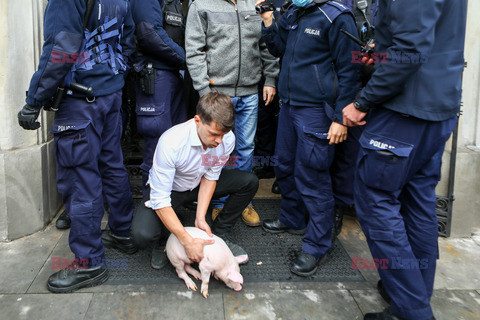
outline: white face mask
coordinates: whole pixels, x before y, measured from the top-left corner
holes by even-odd
[[[293,4],[297,6],[298,7],[304,7],[313,1],[311,0],[292,0]]]

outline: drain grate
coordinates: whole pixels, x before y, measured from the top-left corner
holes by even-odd
[[[290,263],[295,258],[296,254],[301,247],[301,236],[286,234],[271,234],[264,231],[259,227],[254,228],[245,226],[240,220],[236,225],[232,234],[236,241],[249,253],[249,263],[241,267],[241,272],[246,282],[332,282],[365,281],[359,270],[351,270],[351,259],[341,244],[337,240],[329,260],[320,267],[314,276],[304,278],[292,274],[289,270]],[[184,283],[178,278],[174,269],[170,264],[162,270],[155,270],[150,267],[150,259],[151,249],[147,248],[132,255],[126,255],[114,250],[107,249],[106,254],[107,259],[113,262],[110,272],[110,277],[108,284],[149,284]],[[280,199],[256,199],[252,202],[262,219],[275,218],[280,211]],[[186,209],[178,213],[184,217],[184,225],[193,226],[195,213]]]

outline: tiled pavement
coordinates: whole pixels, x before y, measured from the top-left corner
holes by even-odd
[[[47,291],[45,284],[49,275],[54,272],[51,268],[51,257],[73,258],[68,246],[68,231],[58,231],[52,224],[42,232],[8,243],[0,243],[0,319],[151,319],[239,319],[258,320],[279,319],[287,320],[294,319],[363,319],[363,313],[382,310],[386,305],[375,290],[378,275],[375,270],[361,270],[366,282],[282,283],[246,283],[242,292],[234,292],[217,282],[211,282],[209,299],[204,299],[199,292],[188,291],[184,285],[106,285],[82,289],[72,294],[52,294]],[[477,237],[465,239],[440,239],[440,258],[437,271],[435,290],[432,303],[436,318],[440,320],[480,319],[480,242]],[[347,217],[339,239],[351,257],[371,258],[363,235],[356,219]],[[269,192],[267,188],[259,193]]]

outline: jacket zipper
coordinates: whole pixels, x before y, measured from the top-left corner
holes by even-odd
[[[234,95],[236,98],[237,94],[237,89],[240,77],[241,65],[241,35],[240,22],[240,18],[238,12],[238,8],[237,3],[234,3],[234,7],[237,17],[238,26],[239,40],[239,55],[238,73],[234,91]]]
[[[300,25],[303,19],[303,16],[298,22],[296,30],[297,30],[297,35],[295,38],[295,40],[292,51],[292,55],[291,59],[289,63],[287,77],[288,81],[287,82],[288,100],[290,105],[291,105],[290,96],[290,71],[292,62],[294,58],[294,53],[297,40],[298,40],[299,34],[298,30],[300,30]]]

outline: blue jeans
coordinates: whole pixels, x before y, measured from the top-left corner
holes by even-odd
[[[235,110],[235,122],[233,131],[235,135],[236,141],[235,149],[233,154],[236,160],[231,168],[249,172],[252,172],[253,165],[254,143],[254,139],[257,125],[258,107],[258,93],[246,96],[238,97],[231,97]],[[225,197],[213,202],[215,208],[222,208],[226,198]]]

